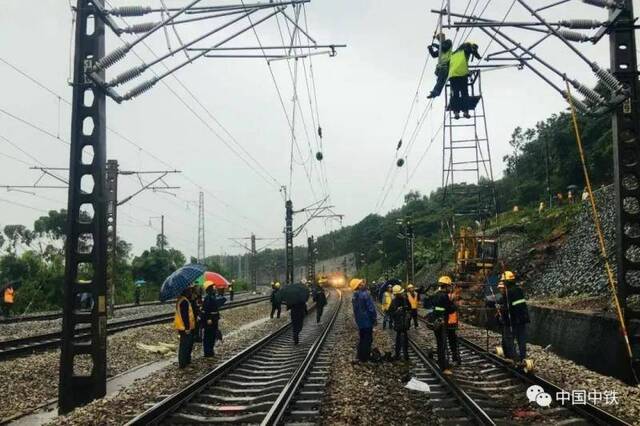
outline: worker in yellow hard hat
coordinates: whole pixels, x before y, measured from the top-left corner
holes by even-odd
[[[393,322],[393,327],[396,332],[395,349],[395,358],[396,360],[400,358],[400,353],[402,352],[405,361],[408,361],[408,331],[410,327],[411,316],[409,303],[405,297],[403,288],[399,285],[394,285],[392,289],[393,299],[388,310]]]
[[[505,286],[502,303],[500,305],[500,319],[502,324],[503,344],[505,356],[517,362],[523,362],[526,358],[527,354],[526,347],[526,326],[529,322],[529,315],[525,297],[521,288],[516,285],[516,275],[511,271],[506,271],[501,275],[501,280]],[[515,347],[515,342],[517,342],[518,348],[518,354],[516,354]]]
[[[280,282],[275,282],[272,286],[272,290],[271,294],[270,299],[272,306],[272,310],[269,318],[273,318],[274,315],[277,311],[277,318],[280,318],[281,312],[281,302],[279,297],[278,292],[280,288]]]
[[[414,328],[418,328],[418,308],[420,295],[415,291],[415,287],[411,284],[407,285],[407,290],[406,297],[408,302],[411,309],[411,318],[414,323]]]
[[[391,329],[393,324],[393,320],[389,314],[389,308],[391,304],[392,300],[392,286],[388,285],[382,297],[383,324],[383,330],[386,329],[387,323]]]
[[[457,326],[457,309],[452,297],[453,280],[447,274],[438,278],[438,291],[431,301],[432,310],[428,318],[434,331],[437,344],[438,363],[444,374],[452,374],[447,357],[446,349],[446,339],[448,341],[454,363],[459,364],[460,358],[458,350],[456,330]]]

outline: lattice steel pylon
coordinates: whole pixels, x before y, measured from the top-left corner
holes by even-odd
[[[449,83],[445,88],[445,105],[443,117],[442,186],[444,193],[444,198],[451,208],[453,215],[451,226],[455,228],[455,218],[463,216],[481,222],[496,213],[496,200],[493,185],[493,174],[484,100],[482,95],[481,74],[477,69],[470,72],[468,84],[469,92],[469,107],[470,118],[455,119],[450,103],[450,95],[451,89]],[[459,202],[459,196],[464,196],[466,203]],[[473,196],[471,200],[467,199],[469,195]]]
[[[204,192],[201,191],[199,194],[198,223],[198,240],[197,255],[197,259],[199,263],[204,263],[205,259],[205,230],[204,207]]]

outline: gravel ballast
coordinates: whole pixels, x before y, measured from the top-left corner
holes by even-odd
[[[23,413],[28,413],[48,400],[57,398],[59,351],[55,350],[0,362],[0,394],[3,402],[0,406],[0,420]],[[149,362],[176,357],[174,350],[168,356],[150,352],[138,348],[136,344],[156,345],[162,343],[178,344],[178,337],[171,324],[161,324],[131,329],[108,336],[107,371],[108,378],[117,375],[135,367]],[[264,302],[256,304],[222,311],[220,325],[223,336],[249,323],[269,316],[271,304]],[[201,345],[197,344],[194,348],[194,356],[201,356]],[[229,342],[225,340],[220,346],[223,351]]]

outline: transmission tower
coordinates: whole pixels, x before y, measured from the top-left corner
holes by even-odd
[[[204,192],[201,191],[199,194],[198,230],[198,238],[197,257],[199,263],[204,263],[205,259],[205,238],[204,199]]]

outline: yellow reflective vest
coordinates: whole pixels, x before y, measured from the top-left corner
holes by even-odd
[[[417,293],[414,293],[413,295],[409,292],[407,292],[407,299],[410,305],[411,309],[417,309],[418,307],[418,297],[419,297]]]
[[[189,326],[188,330],[193,330],[195,327],[195,317],[192,306],[188,299],[184,296],[180,296],[177,301],[175,313],[174,324],[174,328],[179,331],[183,331],[187,330],[183,321],[180,310],[180,305],[183,301],[187,301],[189,308]]]
[[[385,292],[384,294],[382,308],[385,313],[389,308],[390,306],[392,301],[392,297],[390,293],[389,292]]]
[[[449,71],[448,78],[457,77],[463,77],[469,75],[468,62],[467,58],[463,49],[461,49],[452,53],[450,57],[449,64]]]

